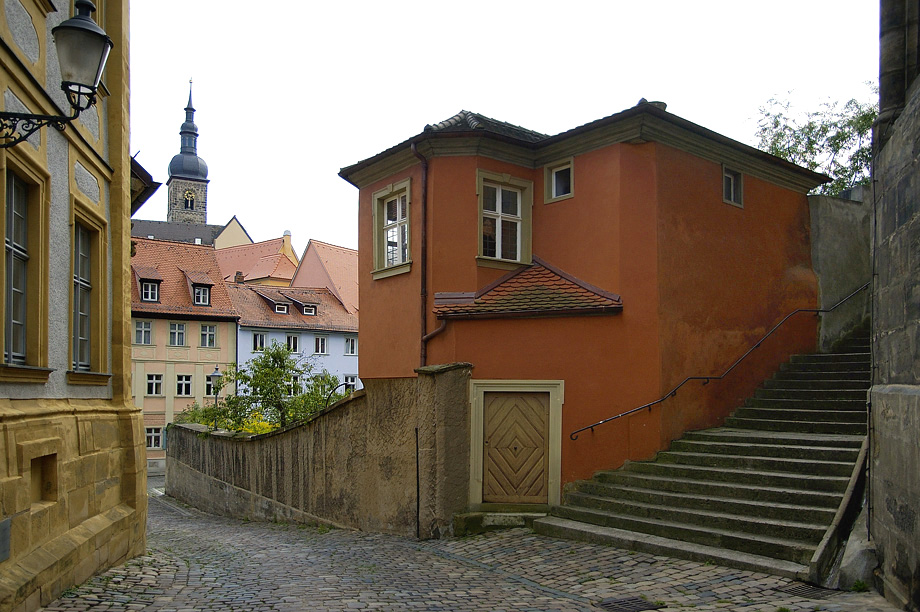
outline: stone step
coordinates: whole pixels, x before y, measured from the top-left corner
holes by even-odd
[[[625,503],[632,502],[669,507],[708,511],[785,521],[800,521],[808,523],[830,524],[836,512],[836,507],[801,505],[790,502],[788,493],[781,502],[773,501],[767,502],[734,497],[723,497],[708,495],[666,491],[654,489],[603,483],[592,480],[576,482],[572,492],[567,492],[565,496],[566,504],[579,505],[576,495],[586,495]]]
[[[744,407],[751,408],[769,408],[795,410],[823,410],[845,412],[866,412],[866,400],[801,399],[781,398],[777,399],[759,398],[754,397],[747,400]]]
[[[728,417],[725,422],[725,426],[768,431],[808,432],[813,433],[840,434],[865,435],[867,430],[866,423],[836,423],[807,421],[782,421]]]
[[[778,389],[762,388],[755,391],[754,397],[758,399],[790,399],[813,400],[843,400],[860,401],[865,402],[867,398],[867,392],[863,389],[835,389],[831,390],[825,389]]]
[[[793,490],[840,492],[844,491],[848,482],[848,477],[836,476],[822,476],[811,474],[787,473],[737,468],[724,468],[676,463],[654,462],[627,462],[622,469],[626,471],[676,478],[683,478],[695,480],[710,480],[718,482],[728,482],[740,484],[787,488]]]
[[[800,380],[778,379],[771,379],[764,382],[764,389],[789,390],[835,390],[839,389],[856,390],[862,390],[864,394],[871,386],[871,380],[849,380],[845,379],[817,380]]]
[[[675,478],[670,474],[664,475],[619,470],[600,472],[590,481],[583,481],[603,486],[645,488],[660,491],[727,498],[729,497],[768,504],[780,504],[785,503],[827,508],[836,510],[840,502],[841,492],[798,489],[791,489],[780,486],[765,486],[761,484],[749,484],[742,482],[721,481],[686,478]]]
[[[812,380],[816,381],[831,380],[844,380],[865,381],[871,384],[871,372],[867,369],[862,369],[858,370],[842,371],[808,370],[781,370],[774,374],[773,380]]]
[[[794,363],[786,362],[780,366],[780,371],[809,372],[864,372],[869,370],[869,362],[839,362],[829,361],[827,362],[800,362]]]
[[[757,444],[749,441],[737,442],[697,440],[685,438],[672,443],[669,450],[679,452],[706,453],[717,455],[752,456],[763,457],[777,457],[825,461],[833,461],[854,462],[859,454],[859,447],[842,448],[838,447],[795,445],[765,444]]]
[[[682,440],[695,440],[715,442],[751,444],[762,445],[775,445],[788,447],[795,446],[802,446],[822,448],[845,448],[858,450],[861,446],[863,441],[863,435],[853,435],[813,434],[793,432],[777,432],[736,429],[725,427],[688,432]]]
[[[605,545],[657,555],[668,556],[705,563],[712,563],[745,571],[761,572],[793,579],[803,580],[807,578],[808,569],[806,565],[745,552],[660,537],[644,533],[600,526],[562,518],[557,516],[549,516],[535,520],[533,526],[536,532],[543,535]]]
[[[747,419],[789,421],[821,422],[832,423],[866,423],[866,411],[844,410],[801,409],[797,410],[785,408],[742,407],[737,409],[734,414],[734,418]]]
[[[821,353],[792,355],[790,359],[791,364],[810,363],[840,363],[849,362],[860,363],[869,365],[871,357],[869,351],[858,353]]]
[[[664,451],[657,454],[657,462],[718,468],[727,468],[749,470],[761,472],[780,472],[788,474],[849,477],[852,471],[852,462],[828,461],[809,459],[797,459],[778,457],[766,457],[735,455],[717,455],[706,453]]]
[[[657,519],[614,514],[594,509],[566,506],[560,506],[553,509],[552,515],[607,527],[630,530],[671,539],[676,539],[708,546],[715,546],[805,564],[809,562],[817,546],[808,543],[784,538],[689,524],[683,524]]]

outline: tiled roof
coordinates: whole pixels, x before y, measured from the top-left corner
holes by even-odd
[[[240,325],[281,329],[308,329],[329,331],[358,332],[357,315],[349,314],[335,296],[327,288],[287,288],[229,283],[226,286],[232,301],[240,316]],[[290,307],[287,314],[276,313],[272,304],[276,303],[283,304],[297,304],[302,307]],[[316,305],[316,315],[304,315],[302,305]]]
[[[226,280],[233,281],[237,271],[242,272],[246,280],[253,280],[267,278],[282,279],[288,281],[292,278],[297,265],[288,259],[282,252],[284,241],[283,237],[270,240],[224,248],[216,250],[217,260],[221,270],[222,277]]]
[[[545,140],[549,136],[505,122],[496,120],[468,111],[463,110],[456,115],[440,123],[425,125],[424,132],[465,132],[481,130],[533,143]]]
[[[136,251],[130,262],[133,270],[132,295],[132,313],[139,314],[181,315],[188,318],[209,317],[236,318],[237,314],[233,307],[224,283],[222,282],[213,247],[176,242],[135,238]],[[154,272],[162,279],[159,290],[159,302],[141,302],[139,280],[143,278],[156,280]],[[213,285],[210,292],[211,306],[194,305],[188,281]]]
[[[154,239],[190,243],[194,244],[196,239],[200,239],[201,245],[212,245],[216,236],[220,234],[225,226],[221,225],[186,223],[132,219],[132,226],[131,233],[132,237],[146,238],[152,235]]]
[[[358,283],[358,254],[356,250],[330,244],[315,240],[310,240],[291,283],[291,287],[310,287],[325,286],[333,292],[351,313],[357,313],[359,292]]]
[[[477,318],[544,317],[572,316],[602,314],[616,314],[622,311],[622,302],[620,296],[595,287],[568,274],[534,256],[532,265],[513,271],[475,293],[436,293],[434,311],[438,318],[473,319]]]

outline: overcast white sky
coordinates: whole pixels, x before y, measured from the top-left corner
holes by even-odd
[[[256,3],[240,0],[132,0],[131,5],[131,153],[163,185],[136,216],[165,221],[167,165],[179,149],[179,130],[193,77],[199,154],[209,165],[208,223],[223,224],[236,214],[256,242],[279,236],[289,228],[298,255],[311,238],[355,248],[357,244],[357,190],[336,175],[340,168],[367,158],[420,132],[426,126],[467,110],[552,135],[632,106],[641,98],[666,101],[670,112],[745,143],[754,145],[758,110],[770,97],[790,98],[803,111],[827,100],[870,99],[866,81],[878,81],[878,2],[870,0],[775,0],[770,3],[735,0],[580,1],[377,1]]]

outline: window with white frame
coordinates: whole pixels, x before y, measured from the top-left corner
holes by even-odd
[[[86,227],[79,222],[75,222],[74,229],[73,274],[72,367],[73,371],[91,371],[91,302],[92,298],[91,265],[91,246],[92,234]]]
[[[355,391],[357,383],[357,375],[345,375],[343,378],[345,392],[348,393]]]
[[[300,336],[295,334],[287,334],[287,346],[288,350],[292,353],[299,353],[300,351],[299,344]]]
[[[186,323],[169,323],[169,346],[186,346]]]
[[[252,351],[257,352],[264,351],[266,338],[266,334],[261,332],[253,332],[252,337]]]
[[[304,306],[303,307],[303,314],[306,315],[311,316],[315,316],[316,314],[316,306],[312,305],[306,305]]]
[[[723,166],[723,201],[730,204],[741,207],[743,204],[743,182],[742,173]]]
[[[144,280],[141,283],[141,300],[147,302],[159,302],[159,282]]]
[[[314,354],[324,355],[328,353],[327,348],[327,342],[328,338],[325,336],[316,336],[314,344]]]
[[[358,339],[355,337],[345,337],[345,355],[358,355]]]
[[[30,254],[28,247],[29,220],[28,185],[11,172],[7,172],[7,180],[5,246],[5,257],[6,269],[5,282],[6,304],[4,320],[4,363],[25,364],[27,348],[27,320],[28,316],[27,299],[27,273]]]
[[[176,375],[176,396],[192,396],[192,375]]]
[[[286,304],[278,304],[276,303],[274,307],[275,311],[275,313],[282,314],[287,314],[288,312],[288,305]]]
[[[214,387],[210,376],[205,376],[205,388],[204,395],[207,397],[214,397]]]
[[[547,165],[545,168],[545,191],[544,200],[548,203],[572,197],[574,194],[573,159],[570,158],[566,160]]]
[[[137,320],[135,323],[135,344],[144,345],[148,345],[152,344],[152,321],[143,321]]]
[[[163,449],[163,427],[145,427],[146,447],[148,449]]]
[[[410,183],[409,178],[398,183],[392,184],[372,195],[374,223],[374,270],[378,273],[377,278],[408,271],[408,267],[403,265],[410,262]],[[387,271],[390,267],[395,270]]]
[[[513,178],[509,175],[479,170],[477,174],[477,183],[480,218],[479,253],[480,265],[510,269],[515,265],[531,263],[531,216],[533,197],[533,185],[531,181]]]
[[[196,305],[210,306],[210,299],[211,287],[204,285],[193,285],[194,303]]]
[[[300,376],[295,374],[287,384],[286,382],[286,392],[288,396],[298,395],[301,393],[300,382]]]
[[[202,347],[211,348],[216,347],[216,325],[202,324],[200,331],[200,346]]]
[[[163,374],[147,374],[147,384],[146,395],[151,396],[158,396],[162,395],[162,384]]]

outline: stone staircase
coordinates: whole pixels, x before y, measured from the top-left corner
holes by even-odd
[[[866,394],[870,384],[869,340],[866,332],[841,342],[831,354],[795,355],[719,428],[688,433],[651,461],[629,462],[619,470],[598,472],[591,480],[569,484],[562,504],[547,517],[534,522],[534,529],[542,534],[611,544],[636,550],[686,558],[814,581],[816,559],[837,541],[826,536],[855,479],[854,470],[866,437]]]

